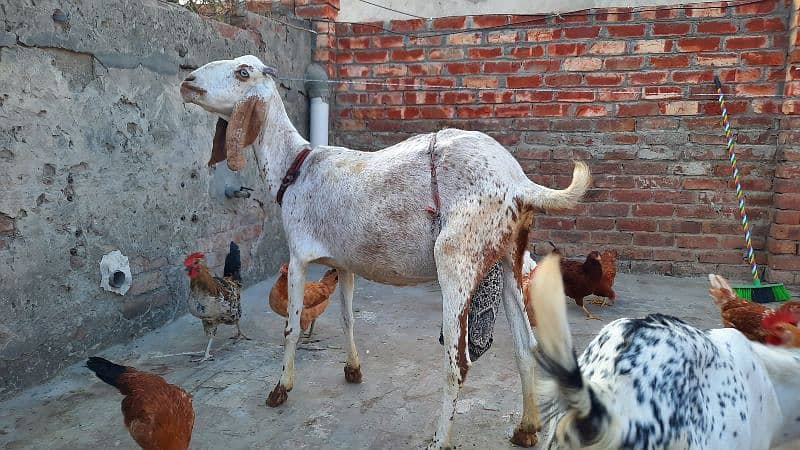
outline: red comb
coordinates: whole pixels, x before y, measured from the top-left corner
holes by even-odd
[[[796,326],[800,320],[800,316],[788,309],[779,309],[766,314],[762,319],[761,323],[762,327],[769,329],[780,323],[788,323]]]
[[[187,266],[191,265],[196,259],[200,259],[204,258],[204,254],[201,252],[196,252],[187,256],[184,261],[184,265]]]

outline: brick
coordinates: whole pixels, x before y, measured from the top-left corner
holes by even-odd
[[[408,37],[411,45],[415,46],[424,47],[428,47],[433,46],[438,47],[442,46],[443,40],[443,36],[422,36],[412,35]]]
[[[652,35],[683,35],[687,34],[690,30],[690,24],[677,22],[673,23],[665,22],[667,23],[657,23],[653,24],[652,31]]]
[[[690,63],[690,59],[688,55],[671,55],[669,56],[650,56],[649,60],[652,67],[657,69],[664,68],[679,68],[688,67]]]
[[[721,67],[722,66],[734,66],[738,65],[738,54],[734,53],[710,53],[706,54],[701,54],[695,55],[695,60],[698,65],[705,66]]]
[[[446,48],[442,49],[433,49],[429,50],[428,55],[429,59],[434,60],[458,60],[464,58],[464,50],[455,48]]]
[[[736,33],[738,29],[737,25],[733,22],[727,21],[702,21],[697,24],[697,34],[729,34]]]
[[[723,17],[726,13],[726,2],[708,2],[706,3],[700,3],[688,6],[686,6],[684,10],[687,17]]]
[[[495,77],[480,77],[477,76],[473,77],[463,77],[463,86],[471,88],[498,88],[498,79]]]
[[[404,102],[408,105],[433,105],[439,103],[439,94],[436,92],[403,92]]]
[[[648,72],[643,72],[633,73],[628,76],[629,83],[633,85],[647,85],[658,84],[666,82],[668,76],[668,72],[660,71],[652,71]]]
[[[609,58],[605,58],[604,65],[607,70],[635,70],[641,68],[644,61],[644,57],[626,56],[627,57]]]
[[[794,241],[777,240],[769,238],[767,240],[767,249],[770,253],[775,254],[785,254],[798,255],[798,244]]]
[[[539,105],[533,104],[535,105],[531,105],[531,114],[538,116],[566,116],[568,112],[568,105],[560,104],[551,104]]]
[[[402,65],[390,65],[377,65],[373,67],[373,72],[376,77],[394,77],[405,76],[407,73],[407,67]]]
[[[800,225],[800,211],[775,210],[773,219],[774,223],[779,224],[796,225]]]
[[[404,47],[403,36],[375,36],[372,38],[373,46],[379,48]]]
[[[370,50],[368,51],[363,51],[355,52],[355,61],[361,63],[380,63],[387,62],[389,53],[387,50]]]
[[[777,86],[770,84],[739,84],[734,87],[734,91],[737,95],[752,96],[771,96],[776,95],[776,90]]]
[[[339,67],[339,76],[348,78],[361,77],[367,77],[371,74],[370,67],[361,65],[343,65]]]
[[[785,61],[785,53],[781,51],[755,51],[753,52],[744,52],[741,54],[742,62],[748,65],[756,65],[779,66],[783,65]]]
[[[617,221],[617,229],[621,231],[656,231],[657,227],[656,222],[652,219],[638,219],[619,218]]]
[[[345,37],[343,38],[339,38],[335,41],[338,48],[345,49],[362,49],[369,48],[370,44],[370,37]]]
[[[496,106],[495,107],[495,117],[526,117],[530,115],[531,105],[525,104],[501,104]]]
[[[466,16],[454,16],[450,17],[445,17],[437,18],[433,19],[432,24],[432,29],[437,30],[444,30],[461,29],[465,28],[466,20]]]
[[[615,221],[613,218],[605,218],[583,217],[578,217],[575,224],[575,228],[579,230],[610,230],[614,229]]]
[[[678,86],[655,86],[651,87],[645,87],[643,93],[643,99],[657,99],[680,98],[684,96],[683,92],[683,88]]]
[[[501,31],[491,32],[487,34],[487,43],[492,44],[512,43],[520,41],[520,33],[515,30],[505,30]]]
[[[711,82],[713,80],[714,72],[710,70],[705,70],[703,71],[677,71],[672,73],[673,82],[680,83],[689,83],[694,84]]]
[[[394,61],[404,62],[413,61],[422,61],[424,58],[424,49],[411,49],[409,50],[401,49],[391,51],[391,59]]]
[[[656,217],[668,217],[673,215],[674,209],[674,205],[664,204],[638,204],[633,207],[633,216]]]
[[[634,50],[635,53],[667,53],[672,51],[673,45],[673,40],[658,39],[660,40],[653,40],[635,41]]]
[[[475,45],[480,43],[482,35],[481,33],[460,33],[447,36],[447,40],[448,44],[453,45]]]
[[[697,235],[699,236],[675,236],[675,243],[678,248],[714,249],[719,248],[719,241],[718,237]]]
[[[593,54],[621,54],[625,53],[626,49],[626,41],[599,41],[591,44],[588,53]]]
[[[472,92],[457,91],[459,92],[445,92],[441,94],[442,103],[447,104],[460,104],[471,103],[475,102],[476,98],[476,94]]]
[[[575,115],[578,117],[596,117],[605,116],[609,115],[609,111],[607,106],[603,105],[582,105],[577,107]]]
[[[520,62],[496,61],[486,61],[483,66],[483,73],[514,73],[520,70],[521,66]]]
[[[596,97],[594,91],[561,91],[556,93],[556,101],[573,102],[594,102]]]
[[[455,113],[454,107],[448,106],[424,106],[419,108],[420,112],[420,117],[424,119],[429,119],[450,118],[454,117]]]
[[[586,44],[580,43],[556,43],[554,44],[548,44],[548,53],[550,57],[567,56],[576,56],[580,55],[584,53],[586,48]]]
[[[630,209],[630,206],[626,204],[616,203],[595,203],[589,205],[589,212],[592,217],[611,217],[622,218],[627,216]],[[617,219],[617,224],[621,219]]]
[[[691,37],[681,38],[677,40],[677,47],[679,52],[696,52],[719,51],[721,39],[718,37],[703,37],[701,38]]]
[[[525,40],[532,42],[543,42],[557,40],[561,38],[562,34],[562,28],[551,28],[539,29],[535,29],[527,30],[525,34]]]
[[[523,91],[520,91],[515,94],[515,101],[520,102],[549,102],[553,100],[554,93],[552,91],[532,90],[527,90]]]
[[[587,120],[567,118],[557,119],[552,121],[551,128],[554,131],[567,131],[571,132],[578,131],[592,131],[595,123],[591,120]]]
[[[610,37],[643,37],[645,33],[645,24],[637,24],[635,25],[613,25],[606,26],[607,32]]]
[[[508,24],[508,15],[479,15],[472,17],[473,26],[478,27],[495,27],[504,25]]]
[[[451,87],[455,86],[455,81],[453,78],[435,77],[427,78],[422,80],[422,85],[429,87]]]
[[[482,105],[478,106],[460,106],[456,108],[456,116],[459,118],[470,118],[491,117],[493,110],[492,106],[488,105]]]
[[[632,241],[632,233],[612,232],[601,231],[591,233],[589,242],[592,242],[598,244],[623,245],[630,244]]]
[[[408,19],[406,20],[391,20],[389,28],[393,31],[401,32],[422,30],[424,28],[425,22],[423,19]]]
[[[546,75],[544,78],[544,84],[548,86],[571,86],[580,85],[582,82],[582,76],[579,74],[562,73],[558,74]]]
[[[599,70],[603,64],[603,60],[599,58],[587,57],[576,57],[567,59],[561,64],[564,71],[577,71],[586,72]]]
[[[407,74],[411,76],[422,76],[441,75],[444,69],[444,65],[439,63],[423,63],[421,64],[408,64],[404,66],[407,70]],[[374,66],[373,70],[377,76],[377,67],[379,66]]]
[[[759,14],[761,15],[769,13],[773,11],[778,3],[777,0],[764,0],[766,1],[754,2],[748,2],[747,4],[737,5],[735,8],[735,13],[738,15],[752,15]]]
[[[673,101],[669,102],[664,102],[658,105],[662,114],[669,115],[695,115],[699,113],[699,102],[695,101]]]
[[[769,44],[766,36],[747,36],[745,37],[729,37],[725,39],[725,48],[728,50],[738,50],[745,49],[764,48]]]
[[[544,46],[535,46],[533,47],[516,47],[511,49],[510,56],[517,58],[521,58],[542,57],[544,54]]]
[[[480,94],[480,103],[509,103],[513,102],[514,96],[514,91],[481,91]]]
[[[552,72],[559,71],[561,66],[561,61],[556,59],[548,59],[544,60],[529,60],[523,62],[523,71],[528,72]]]
[[[481,72],[481,64],[477,62],[457,62],[453,63],[449,63],[445,65],[449,74],[453,75],[468,74],[475,74]]]
[[[678,17],[678,10],[672,7],[662,7],[660,8],[650,9],[639,12],[639,17],[644,20],[658,20],[673,19]]]
[[[671,233],[679,233],[696,234],[702,232],[702,222],[679,220],[658,220],[658,229],[660,232]]]
[[[595,38],[599,36],[600,30],[600,26],[586,26],[582,27],[569,27],[564,29],[564,37],[568,39],[584,39]]]
[[[502,49],[499,47],[485,47],[483,48],[472,48],[468,49],[468,58],[473,59],[485,59],[494,58],[498,57],[502,55]]]
[[[328,19],[332,20],[336,18],[338,14],[338,9],[328,4],[323,5],[296,6],[294,11],[296,16],[305,18]]]
[[[634,245],[645,247],[671,247],[675,245],[675,237],[658,233],[634,233],[633,242]]]
[[[571,230],[575,229],[575,219],[569,219],[554,217],[539,216],[536,220],[536,227],[541,227],[550,229],[563,230]]]
[[[612,190],[610,193],[610,199],[621,202],[641,202],[650,201],[653,197],[652,191],[643,190],[621,189],[616,190]]]
[[[374,34],[378,32],[382,32],[383,22],[361,22],[363,23],[352,24],[352,32],[357,35]]]
[[[599,22],[624,22],[632,20],[633,16],[633,8],[605,8],[602,12],[598,12],[595,16],[595,20]]]
[[[622,74],[587,74],[585,77],[587,85],[592,86],[617,86],[622,84],[625,78]]]
[[[774,201],[774,207],[778,209],[795,210],[795,211],[800,210],[800,194],[792,193],[776,193]]]
[[[769,255],[768,260],[769,267],[773,269],[798,271],[800,269],[800,259],[795,255]]]
[[[756,18],[750,19],[745,22],[745,29],[749,32],[753,33],[772,32],[776,32],[785,31],[785,26],[783,20],[777,17],[772,18]]]
[[[511,76],[506,78],[506,86],[510,88],[537,87],[542,85],[542,75],[526,75],[524,76]]]

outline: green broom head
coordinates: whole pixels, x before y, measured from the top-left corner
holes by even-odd
[[[772,284],[762,284],[758,285],[748,285],[732,286],[733,289],[739,297],[759,303],[766,303],[784,301],[788,300],[792,297],[783,284],[776,283]]]

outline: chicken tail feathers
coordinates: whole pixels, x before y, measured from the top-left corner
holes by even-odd
[[[224,265],[223,274],[224,278],[230,278],[236,281],[241,281],[241,276],[240,272],[241,268],[241,260],[239,246],[231,240],[229,252],[226,257]]]
[[[560,271],[560,256],[551,254],[542,259],[528,289],[529,300],[532,304],[536,317],[538,335],[540,339],[534,355],[547,383],[542,383],[538,390],[540,398],[555,399],[555,414],[564,414],[556,429],[556,439],[567,448],[578,448],[588,446],[601,440],[608,430],[609,412],[582,375],[576,356],[567,319],[563,280]]]
[[[126,367],[114,363],[100,357],[91,357],[87,360],[86,367],[95,373],[97,377],[106,383],[119,389],[118,380],[120,376],[126,371]]]

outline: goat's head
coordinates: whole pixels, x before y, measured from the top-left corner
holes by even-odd
[[[212,155],[208,164],[212,165],[226,159],[231,170],[239,170],[244,167],[245,159],[240,150],[256,141],[265,119],[268,106],[266,95],[276,89],[272,76],[276,75],[276,69],[264,64],[256,56],[246,55],[232,60],[213,61],[195,70],[181,83],[180,90],[184,102],[196,104],[208,111],[225,117],[218,120],[213,143]]]

